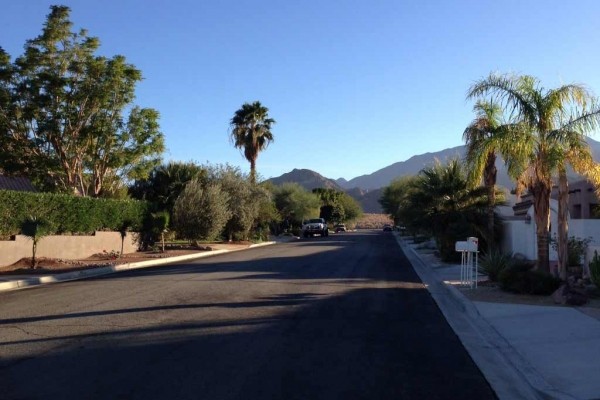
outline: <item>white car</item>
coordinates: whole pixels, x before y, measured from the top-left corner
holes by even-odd
[[[323,218],[314,218],[316,219],[311,219],[303,223],[302,229],[302,233],[305,238],[307,238],[316,234],[320,234],[322,236],[328,236],[328,226]]]

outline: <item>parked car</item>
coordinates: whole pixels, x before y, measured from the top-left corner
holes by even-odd
[[[391,232],[393,230],[391,225],[387,224],[385,226],[384,224],[383,231],[386,232]]]
[[[314,218],[316,219],[311,219],[303,223],[302,229],[302,233],[305,238],[319,234],[324,237],[328,235],[328,228],[327,224],[323,218]]]
[[[346,232],[347,230],[345,224],[338,224],[334,226],[334,231],[337,233],[342,232]]]

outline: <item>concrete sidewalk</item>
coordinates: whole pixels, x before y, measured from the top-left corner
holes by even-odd
[[[471,302],[455,287],[460,281],[460,266],[437,263],[431,255],[421,254],[415,247],[397,236],[398,242],[406,252],[409,259],[453,328],[498,395],[500,399],[530,398],[543,399],[600,399],[600,321],[581,312],[577,308],[482,302]]]
[[[4,275],[0,276],[0,292],[4,291],[22,289],[47,284],[83,279],[124,271],[150,267],[208,257],[231,252],[239,251],[274,244],[279,240],[250,245],[249,247],[232,250],[222,249],[201,253],[197,253],[157,259],[110,266],[92,268],[75,271],[45,275]],[[286,238],[284,241],[290,240]]]

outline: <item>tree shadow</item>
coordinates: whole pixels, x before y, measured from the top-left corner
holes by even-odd
[[[0,340],[0,383],[2,399],[265,399],[416,399],[495,398],[491,389],[466,352],[392,236],[369,234],[362,245],[352,238],[278,247],[268,252],[250,251],[200,260],[196,262],[134,271],[70,284],[79,294],[81,288],[100,292],[120,279],[128,289],[135,277],[140,285],[155,280],[202,281],[204,286],[221,285],[250,290],[223,301],[198,301],[205,298],[193,285],[185,304],[169,304],[74,313],[7,318],[0,321],[0,328],[12,334]],[[311,251],[311,246],[332,246],[328,251]],[[258,279],[263,280],[261,291],[251,285]],[[298,255],[289,258],[288,251]]]
[[[425,289],[372,288],[351,290],[337,296],[320,298],[304,293],[267,296],[266,302],[304,301],[304,305],[287,314],[273,314],[268,317],[199,321],[103,331],[93,335],[70,335],[31,339],[19,343],[30,345],[43,341],[56,343],[60,348],[33,358],[23,359],[3,357],[0,381],[4,391],[3,399],[37,398],[86,399],[360,399],[468,398],[493,399],[494,394],[448,325]],[[4,347],[16,344],[3,342]],[[255,304],[250,307],[268,307]]]
[[[393,237],[376,232],[368,232],[359,234],[345,235],[339,238],[326,237],[301,240],[288,245],[284,244],[276,245],[276,250],[259,248],[237,253],[232,253],[191,261],[117,273],[89,279],[100,281],[119,279],[142,279],[146,277],[165,277],[170,275],[191,274],[214,274],[231,275],[214,278],[218,280],[259,279],[265,280],[348,279],[354,279],[396,281],[407,280],[411,282],[421,282],[415,274],[407,276],[401,268],[395,269],[386,268],[390,260],[397,260],[402,254]],[[369,249],[366,253],[357,244],[365,240],[365,236],[369,241]],[[348,274],[348,260],[357,266]],[[263,254],[284,253],[289,249],[289,255],[270,256]],[[361,263],[369,263],[369,268],[359,268]],[[206,279],[214,279],[207,275]]]

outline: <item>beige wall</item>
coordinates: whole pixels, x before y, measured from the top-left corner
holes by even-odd
[[[36,257],[58,258],[65,259],[84,259],[94,254],[103,252],[105,250],[109,252],[113,251],[120,252],[121,248],[121,238],[119,232],[97,232],[91,236],[46,236],[39,240]],[[23,258],[32,256],[32,241],[26,236],[20,235],[16,235],[15,240],[4,241],[0,241],[0,266],[8,266]],[[124,253],[136,252],[137,248],[137,243],[135,239],[136,234],[128,232],[124,242]]]

